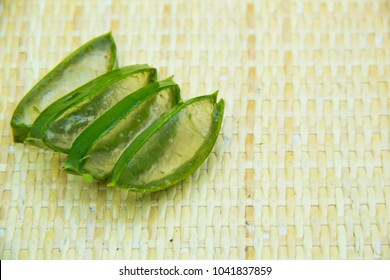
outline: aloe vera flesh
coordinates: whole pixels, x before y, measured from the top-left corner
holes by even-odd
[[[30,130],[34,122],[41,112],[56,100],[87,82],[113,69],[116,65],[116,46],[111,34],[106,34],[88,42],[73,52],[38,82],[25,96],[18,105],[15,110],[11,121],[11,125],[13,129],[14,139],[17,142],[23,142]]]
[[[84,174],[89,174],[96,179],[103,179],[108,178],[121,154],[132,141],[137,136],[165,113],[177,104],[180,100],[180,91],[178,86],[172,81],[167,81],[159,82],[144,87],[125,98],[108,111],[83,131],[73,144],[69,154],[68,160],[63,166],[74,172]]]
[[[196,98],[176,107],[169,113],[151,126],[134,141],[123,154],[119,160],[114,170],[111,180],[110,185],[128,189],[133,191],[142,192],[147,192],[154,191],[168,187],[184,179],[192,173],[206,158],[214,145],[220,130],[222,120],[224,105],[223,100],[216,104],[216,94],[212,95]]]
[[[99,77],[54,103],[46,109],[36,121],[27,139],[29,143],[39,146],[48,147],[57,151],[68,153],[72,144],[79,134],[96,119],[122,99],[138,89],[152,82],[156,79],[156,69],[142,65],[136,65],[118,69]]]

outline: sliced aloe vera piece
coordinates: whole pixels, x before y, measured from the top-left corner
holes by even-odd
[[[116,48],[114,40],[110,32],[101,36],[97,37],[86,43],[69,55],[38,82],[23,98],[15,109],[11,122],[11,126],[13,130],[14,141],[22,143],[27,136],[34,122],[42,111],[46,108],[53,102],[76,88],[93,79],[113,69],[116,65]]]
[[[134,65],[114,70],[103,75],[91,81],[56,101],[43,111],[34,123],[28,136],[25,142],[44,148],[50,148],[57,151],[68,153],[74,141],[80,133],[96,119],[122,99],[133,92],[156,80],[157,74],[156,69],[145,65]]]
[[[150,192],[160,190],[173,185],[183,180],[202,164],[211,151],[218,137],[222,122],[224,107],[223,98],[216,104],[217,92],[211,95],[198,97],[176,106],[141,133],[128,147],[122,154],[115,167],[108,186],[115,186],[138,192]]]
[[[180,90],[178,85],[170,77],[168,79],[150,84],[138,90],[124,98],[101,116],[83,131],[75,140],[70,150],[67,161],[64,165],[65,170],[72,173],[84,174],[84,176],[91,177],[97,179],[105,179],[110,176],[115,165],[122,153],[135,137],[180,101]]]

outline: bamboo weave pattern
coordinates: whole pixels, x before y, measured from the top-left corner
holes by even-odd
[[[116,0],[87,1],[23,0],[0,0],[0,259],[390,259],[390,146],[389,142],[390,74],[390,2],[385,0],[216,1]],[[86,41],[111,30],[117,44],[120,66],[145,62],[158,68],[161,79],[173,74],[181,87],[184,100],[219,89],[226,102],[225,117],[220,136],[212,153],[202,167],[181,184],[160,192],[142,195],[105,187],[104,182],[87,184],[79,177],[60,171],[64,155],[13,142],[9,124],[14,108],[28,90],[66,55]]]

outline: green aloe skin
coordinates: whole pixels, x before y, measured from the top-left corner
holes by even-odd
[[[177,104],[180,100],[180,90],[178,85],[170,78],[148,85],[131,94],[119,102],[94,122],[80,134],[73,144],[64,167],[66,171],[74,173],[82,174],[86,177],[90,176],[95,179],[105,179],[109,177],[116,163],[124,149],[129,146],[134,138],[155,121]]]
[[[34,122],[43,110],[47,108],[54,101],[87,82],[115,68],[117,64],[116,55],[116,46],[111,33],[107,33],[92,40],[86,43],[73,52],[62,61],[46,75],[25,95],[16,108],[11,119],[11,125],[13,132],[15,142],[23,142],[27,136]]]
[[[221,127],[224,109],[224,100],[216,101],[217,93],[210,95],[198,97],[176,106],[149,127],[135,139],[122,155],[115,167],[108,186],[115,186],[138,192],[151,192],[163,189],[178,183],[187,177],[202,164],[211,151],[217,139]]]
[[[134,65],[117,69],[100,76],[51,104],[37,119],[34,123],[28,136],[25,142],[41,147],[52,149],[61,152],[68,153],[73,143],[79,134],[101,115],[108,110],[118,102],[136,90],[152,82],[157,78],[156,69],[145,65]]]

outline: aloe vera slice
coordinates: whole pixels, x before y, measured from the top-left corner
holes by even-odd
[[[75,140],[70,150],[67,161],[64,165],[65,170],[72,173],[76,173],[97,179],[105,179],[109,177],[117,161],[122,153],[135,137],[180,101],[180,90],[178,85],[174,82],[172,78],[150,84],[138,90],[124,98],[101,116],[83,131]]]
[[[54,102],[45,110],[40,115],[34,123],[28,136],[25,142],[41,147],[48,148],[61,152],[68,153],[74,141],[81,132],[100,116],[125,97],[135,91],[156,80],[157,74],[156,69],[145,65],[134,65],[117,69],[100,76]]]
[[[176,106],[141,133],[128,147],[122,154],[114,169],[108,185],[115,186],[138,192],[151,192],[163,189],[173,185],[183,180],[202,164],[211,151],[217,139],[221,127],[224,109],[224,100],[216,102],[217,92],[211,95],[198,97]]]
[[[22,143],[27,136],[34,122],[42,111],[50,105],[54,101],[87,82],[113,69],[116,65],[116,45],[110,32],[101,36],[97,37],[86,43],[69,55],[38,82],[23,98],[15,109],[11,122],[11,126],[13,130],[14,141]]]

